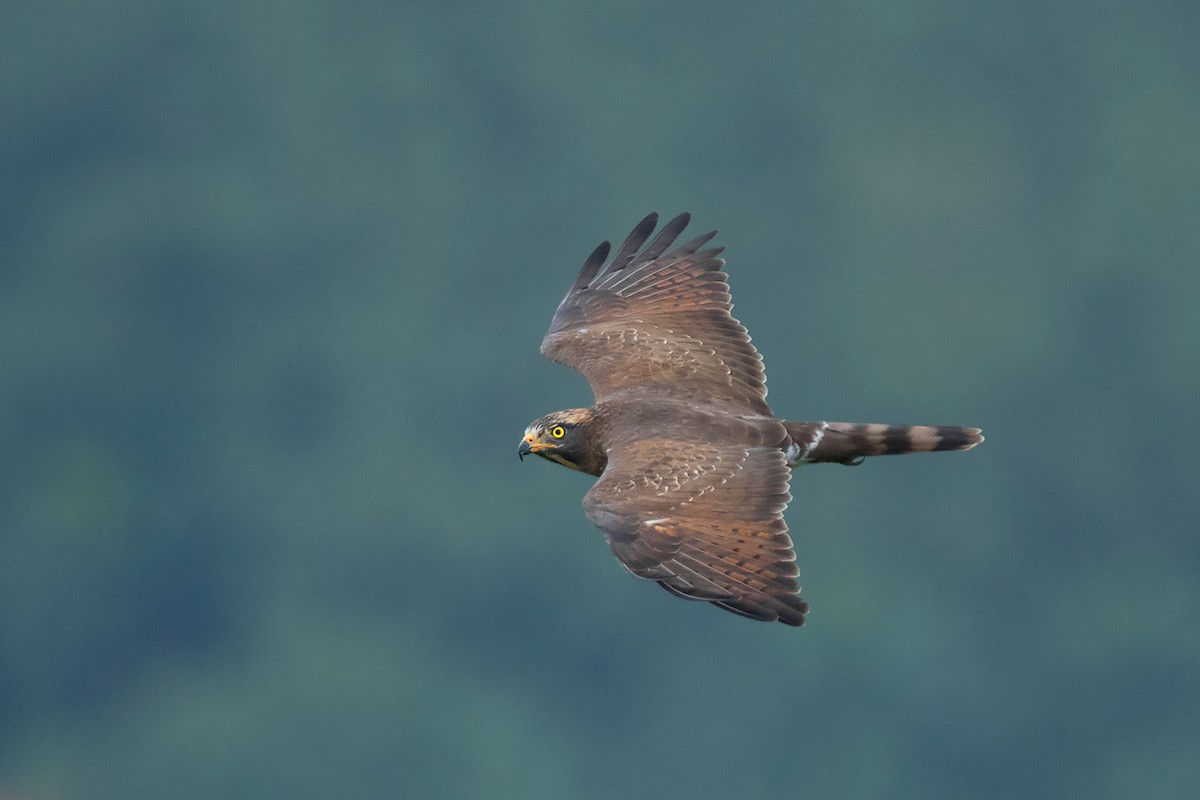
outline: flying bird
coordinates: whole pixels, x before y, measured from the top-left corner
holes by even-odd
[[[669,250],[691,219],[686,212],[669,221],[647,246],[659,215],[643,218],[609,261],[610,242],[603,242],[591,253],[553,317],[540,353],[584,374],[594,393],[594,406],[557,411],[534,420],[525,430],[518,455],[534,454],[599,478],[582,501],[586,516],[602,530],[614,555],[630,572],[684,598],[704,601],[752,619],[802,626],[810,607],[799,595],[794,548],[782,514],[791,498],[788,487],[792,469],[803,464],[826,462],[854,465],[868,456],[944,450],[968,450],[983,441],[979,428],[795,421],[778,418],[767,404],[763,364],[744,327],[734,318],[721,247],[707,247],[716,230]]]

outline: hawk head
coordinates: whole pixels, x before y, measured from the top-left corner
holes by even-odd
[[[607,465],[607,456],[598,434],[597,415],[593,409],[570,409],[550,413],[533,421],[526,429],[518,451],[521,459],[528,454],[535,454],[569,468],[599,476]]]

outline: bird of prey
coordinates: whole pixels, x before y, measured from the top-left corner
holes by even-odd
[[[554,315],[541,347],[542,355],[582,372],[595,394],[595,406],[553,412],[531,422],[518,449],[599,478],[582,501],[586,516],[604,532],[611,551],[630,572],[686,599],[703,600],[752,619],[802,626],[810,606],[800,598],[793,545],[782,513],[790,500],[788,485],[792,467],[821,461],[855,465],[868,456],[942,450],[968,450],[984,440],[978,428],[793,421],[777,417],[767,403],[763,364],[744,327],[733,316],[721,247],[707,247],[716,230],[670,249],[691,218],[685,212],[669,221],[647,246],[659,216],[651,213],[636,226],[610,261],[607,240],[591,253]]]

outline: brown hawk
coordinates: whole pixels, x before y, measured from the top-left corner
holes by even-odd
[[[691,218],[687,212],[674,218],[643,248],[659,219],[656,213],[642,219],[608,263],[609,241],[596,247],[556,311],[540,349],[546,357],[582,372],[596,395],[594,407],[553,412],[530,423],[519,446],[519,455],[535,454],[600,478],[582,500],[587,517],[603,531],[613,553],[629,571],[687,599],[703,600],[753,619],[803,626],[809,605],[800,598],[794,549],[782,514],[790,499],[788,483],[792,467],[815,462],[858,463],[866,456],[941,450],[967,450],[984,440],[977,428],[790,421],[777,418],[767,403],[763,364],[744,327],[734,317],[719,247],[706,247],[715,230],[668,251]]]

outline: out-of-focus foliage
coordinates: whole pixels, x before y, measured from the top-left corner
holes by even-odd
[[[726,4],[659,3],[6,3],[0,18],[0,788],[28,798],[649,797],[1194,798],[1200,790],[1200,553],[1196,405],[1200,392],[1200,5],[1190,2]],[[578,507],[587,479],[543,462],[519,464],[513,450],[528,419],[590,398],[582,378],[537,356],[553,307],[597,241],[622,236],[645,212],[687,209],[700,229],[720,227],[738,310],[767,359],[774,409],[791,417],[981,425],[989,439],[978,451],[801,470],[789,516],[813,613],[805,630],[760,625],[674,598],[623,573]]]

